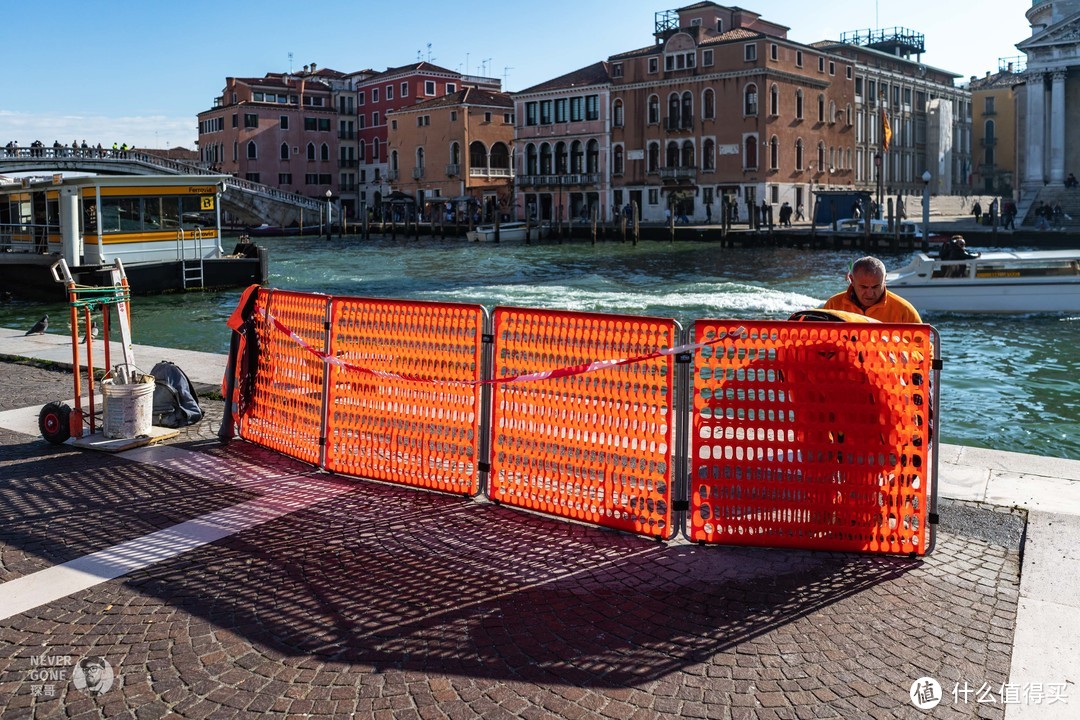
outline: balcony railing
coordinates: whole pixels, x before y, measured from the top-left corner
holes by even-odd
[[[415,179],[420,179],[424,177],[425,171],[425,167],[415,167],[412,172],[412,177]]]
[[[523,186],[557,186],[580,185],[598,185],[600,181],[600,173],[578,173],[576,174],[548,175],[525,175],[517,176],[517,184]]]
[[[453,163],[446,166],[446,174],[451,177],[459,175],[460,171],[460,167],[458,163]]]
[[[399,170],[395,169],[388,169],[386,172],[386,177],[387,181],[392,182],[399,180],[400,175]],[[375,177],[375,182],[380,181],[377,173]]]
[[[338,165],[341,168],[352,168],[357,167],[358,161],[354,158],[339,158]]]
[[[982,137],[981,142],[982,147],[994,147],[997,143],[997,139],[993,137],[983,138]]]
[[[470,177],[513,177],[514,174],[512,168],[498,168],[476,167],[471,167],[469,171]]]
[[[697,167],[688,166],[686,167],[665,167],[660,169],[660,176],[662,181],[680,183],[687,182],[692,183],[696,181]]]

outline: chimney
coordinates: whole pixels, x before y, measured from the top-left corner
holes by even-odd
[[[1007,69],[1009,73],[1013,73],[1014,63],[1010,61],[1007,65]]]
[[[991,73],[988,69],[985,74],[985,77],[988,78],[991,76]]]
[[[971,76],[970,77],[970,82],[975,82],[977,78],[978,77],[973,75]]]
[[[311,71],[313,74],[316,70],[316,65],[315,63],[311,63],[310,68],[311,66]]]

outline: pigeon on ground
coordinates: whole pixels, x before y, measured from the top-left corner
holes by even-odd
[[[44,334],[48,327],[48,315],[46,314],[43,318],[36,323],[30,330],[25,333],[25,335],[29,335]]]

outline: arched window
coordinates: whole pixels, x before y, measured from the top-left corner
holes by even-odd
[[[648,148],[648,172],[652,172],[654,173],[659,171],[659,167],[660,147],[658,142],[650,142]]]
[[[544,142],[541,146],[540,153],[540,175],[548,175],[552,174],[552,149],[549,143]]]
[[[555,162],[555,174],[562,175],[567,173],[567,147],[565,142],[559,141],[555,146],[554,160]]]
[[[487,168],[488,164],[487,149],[483,143],[479,141],[473,141],[470,145],[470,169],[475,168]]]
[[[715,96],[714,92],[711,88],[707,88],[703,93],[702,102],[702,117],[705,119],[715,119]]]
[[[702,169],[706,171],[711,171],[715,170],[715,142],[710,138],[703,141],[702,164]]]
[[[622,145],[616,145],[613,151],[613,174],[622,175],[624,171],[624,151]]]
[[[672,93],[668,99],[668,107],[667,126],[669,129],[681,127],[680,118],[680,105],[678,93]]]
[[[389,169],[393,171],[397,171],[399,169],[398,154],[397,150],[393,150],[390,154],[389,163]]]
[[[258,155],[257,146],[254,141],[248,141],[246,148],[246,154],[248,159],[257,159]]]
[[[623,104],[621,99],[617,99],[613,102],[612,113],[612,124],[616,127],[622,127],[624,123],[623,110]]]
[[[461,159],[460,146],[458,142],[453,142],[450,147],[450,163],[456,165],[460,165]]]
[[[327,162],[330,158],[330,150],[328,144],[324,143],[320,147],[320,159]]]
[[[423,147],[417,147],[415,154],[415,168],[422,171],[425,166],[425,153]]]
[[[796,140],[795,149],[795,159],[796,169],[801,171],[805,168],[804,159],[804,148],[802,139],[800,138]]]
[[[689,168],[695,167],[695,150],[693,142],[689,140],[685,140],[682,145],[680,167]]]
[[[538,174],[538,157],[536,145],[529,143],[526,148],[526,167],[525,174],[528,175],[533,176]]]
[[[380,138],[375,137],[373,141],[372,157],[373,161],[378,161],[380,157],[381,149],[381,142]]]
[[[775,135],[771,137],[769,145],[770,157],[769,159],[770,163],[769,168],[776,171],[779,167],[779,144],[777,136]]]
[[[847,126],[852,126],[852,108],[850,103],[846,105],[845,112],[845,121]]]
[[[279,159],[284,160],[288,160],[290,156],[289,153],[289,145],[284,142],[280,145],[279,152]]]
[[[495,142],[491,147],[489,157],[489,167],[506,170],[510,170],[510,154],[508,146],[502,142]]]
[[[984,137],[986,141],[991,142],[995,140],[995,121],[987,119],[984,124]]]
[[[583,146],[580,140],[574,140],[571,145],[570,152],[570,173],[575,174],[581,174],[584,170],[584,155]]]
[[[829,109],[829,123],[833,125],[836,121],[837,114],[837,110],[835,101],[830,100]]]
[[[362,163],[367,161],[366,155],[367,151],[367,147],[366,140],[360,138],[359,143],[359,156]]]
[[[770,88],[770,115],[775,116],[779,116],[779,90],[777,85],[773,84]]]
[[[314,161],[316,158],[316,148],[314,143],[309,142],[307,146],[307,159],[310,161]]]
[[[674,141],[669,141],[666,148],[666,167],[671,168],[678,167],[679,159],[679,145]]]
[[[823,94],[819,94],[818,99],[818,122],[825,122],[825,97]]]
[[[744,115],[748,116],[757,115],[758,111],[758,100],[756,84],[751,83],[747,85],[744,91]]]
[[[800,120],[804,119],[804,97],[802,89],[797,89],[795,98],[796,104],[795,113],[795,117]]]
[[[595,139],[590,139],[587,144],[586,157],[586,172],[594,174],[599,172],[599,142]]]
[[[756,169],[758,166],[758,140],[756,136],[748,136],[744,142],[744,167],[747,169]]]
[[[648,116],[647,120],[648,124],[659,124],[659,98],[655,95],[650,95],[648,101]]]
[[[817,168],[824,170],[825,168],[826,151],[824,143],[819,141],[817,148]]]
[[[693,124],[692,93],[687,91],[682,94],[680,118],[682,128],[691,128]]]

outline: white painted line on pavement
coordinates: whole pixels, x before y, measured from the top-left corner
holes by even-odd
[[[316,504],[351,490],[349,485],[306,477],[281,483],[262,497],[234,505],[80,558],[0,584],[0,621],[124,575],[172,558],[186,552]]]

